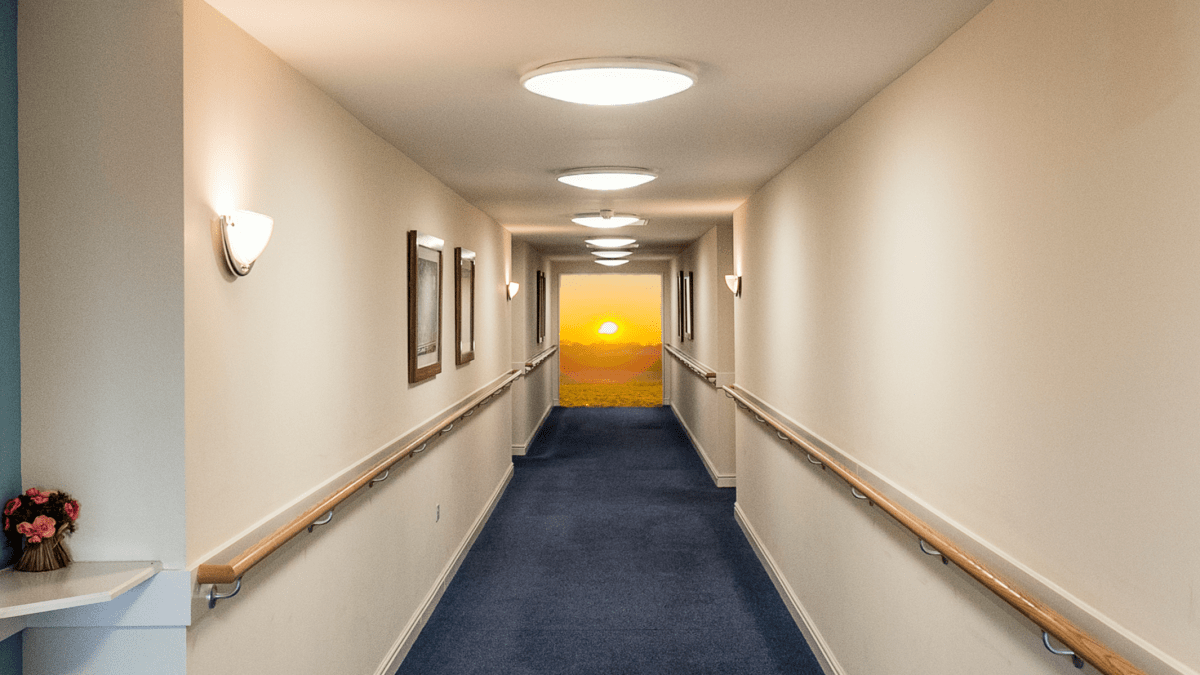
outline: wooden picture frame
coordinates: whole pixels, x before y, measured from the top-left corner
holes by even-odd
[[[455,323],[456,365],[463,365],[473,360],[475,355],[475,291],[476,253],[461,247],[456,247],[455,252],[456,267],[455,282]]]
[[[685,340],[694,340],[694,295],[693,291],[694,273],[689,271],[683,278],[684,316],[683,327]]]
[[[409,383],[418,383],[431,378],[441,372],[442,351],[441,346],[442,330],[442,255],[444,240],[411,229],[408,233],[408,361]]]
[[[541,344],[545,341],[546,333],[546,276],[540,269],[536,273],[536,340],[537,344]]]
[[[684,326],[685,324],[684,299],[684,280],[685,274],[682,270],[678,272],[677,291],[677,335],[681,343],[685,338]]]

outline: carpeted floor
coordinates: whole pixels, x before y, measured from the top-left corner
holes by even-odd
[[[515,457],[515,476],[397,675],[466,675],[475,673],[637,675],[645,674],[820,675],[820,668],[733,517],[734,490],[715,488],[669,408],[555,408],[526,457]]]

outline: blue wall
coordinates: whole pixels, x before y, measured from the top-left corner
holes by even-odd
[[[20,364],[19,341],[19,255],[18,222],[16,25],[17,0],[0,0],[0,499],[5,500],[21,492],[20,447]],[[0,568],[9,564],[11,555],[0,537]]]
[[[0,499],[6,500],[20,492],[21,484],[20,457],[20,385],[19,332],[18,221],[16,24],[17,0],[0,0]],[[18,634],[0,643],[0,675],[20,675],[22,670],[22,637]],[[7,566],[11,556],[0,536],[0,567]]]

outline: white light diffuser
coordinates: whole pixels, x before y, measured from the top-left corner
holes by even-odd
[[[599,250],[601,251],[592,251],[592,254],[600,258],[614,259],[626,257],[630,256],[633,252],[629,251]]]
[[[593,167],[587,168],[574,169],[564,172],[557,177],[558,181],[572,186],[590,190],[603,191],[621,190],[638,186],[654,180],[657,176],[648,170],[628,167]]]
[[[611,229],[636,225],[645,225],[646,221],[633,214],[616,214],[610,210],[603,210],[597,213],[585,213],[577,214],[572,218],[572,222],[592,228],[605,229]]]
[[[686,69],[668,62],[630,58],[608,58],[604,59],[574,59],[547,64],[523,75],[520,81],[523,86],[533,93],[568,102],[590,105],[623,105],[654,100],[681,92],[691,87],[696,81],[695,75]]]
[[[626,259],[615,260],[607,259],[601,259],[593,261],[602,265],[615,267],[621,265],[631,262]]]
[[[232,214],[220,216],[220,227],[227,264],[232,272],[239,276],[246,276],[269,242],[273,229],[273,218],[250,211],[237,211]]]
[[[637,240],[630,238],[598,238],[585,240],[587,243],[600,248],[621,248],[634,244]]]

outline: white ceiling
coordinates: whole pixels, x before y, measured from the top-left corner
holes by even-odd
[[[503,0],[207,0],[216,8],[327,92],[366,125],[510,231],[549,254],[581,252],[584,237],[601,233],[627,233],[641,240],[643,253],[674,251],[723,221],[762,185],[978,13],[991,0]],[[652,57],[687,64],[699,74],[697,86],[672,98],[629,106],[585,107],[540,97],[519,87],[518,76],[535,67],[559,60],[608,56]],[[644,166],[661,174],[658,180],[623,192],[597,193],[559,184],[553,175],[567,168],[602,165]],[[600,231],[571,224],[570,215],[605,208],[649,218],[647,226]]]

